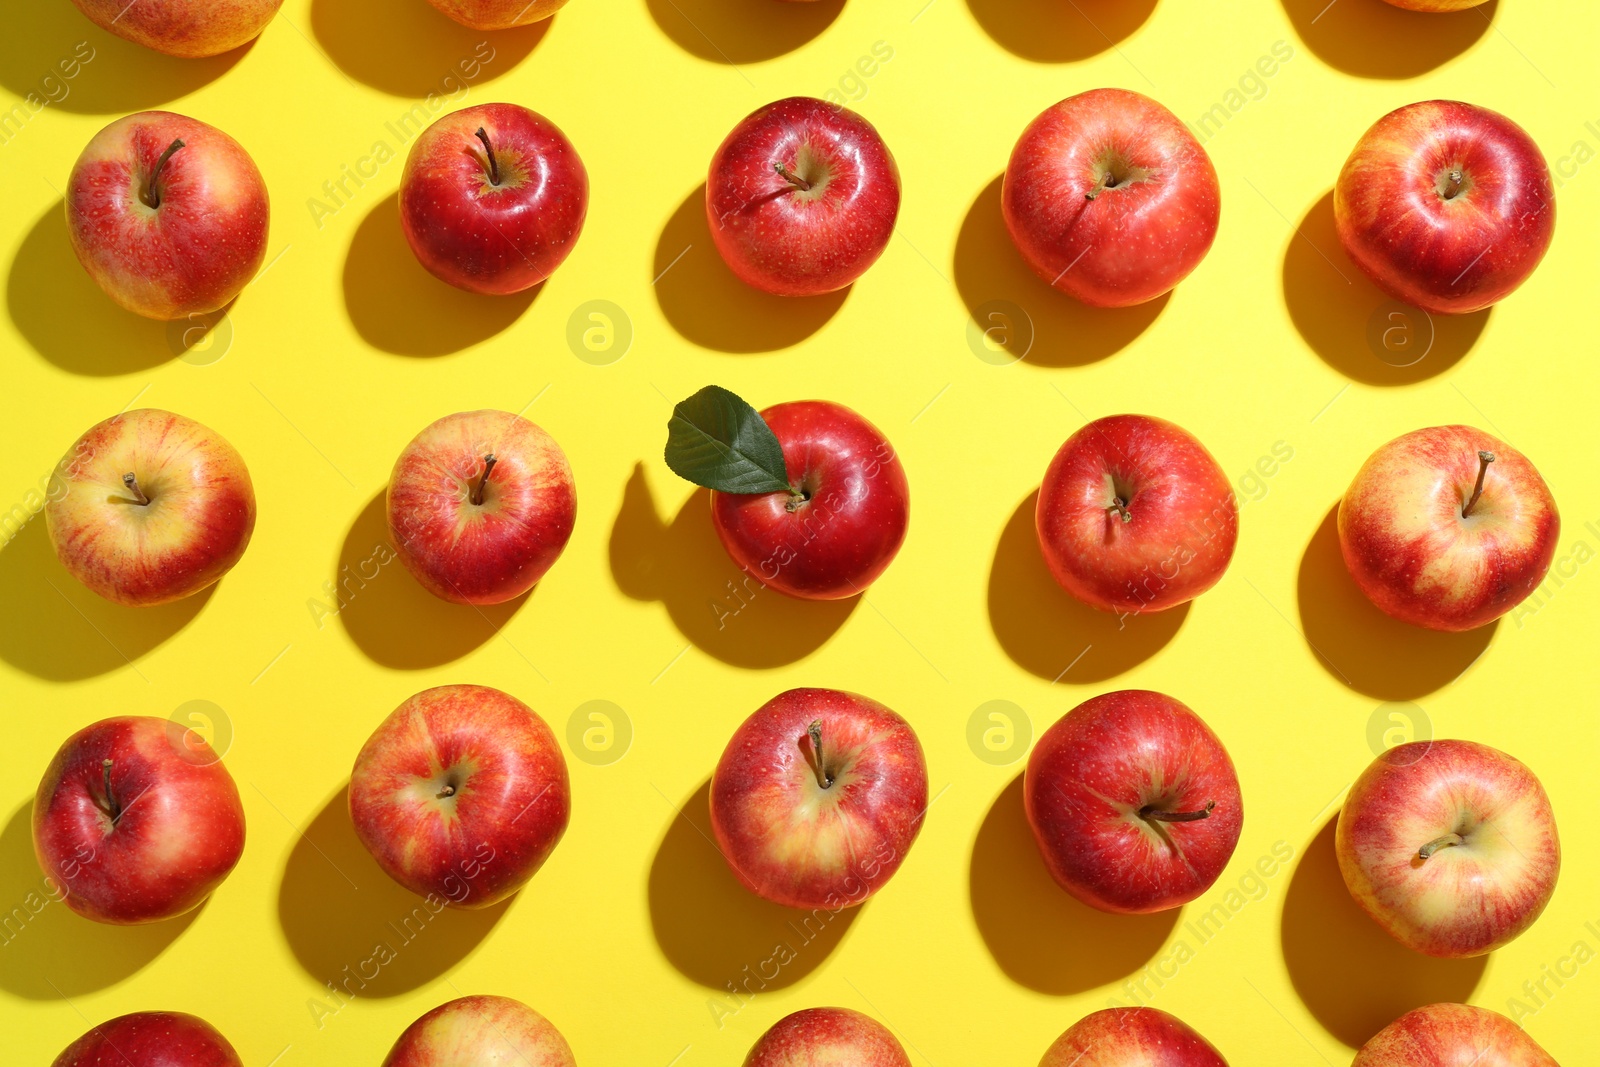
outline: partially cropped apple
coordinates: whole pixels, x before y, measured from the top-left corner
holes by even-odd
[[[911,1067],[910,1059],[893,1035],[885,1026],[868,1016],[850,1009],[823,1007],[800,1010],[778,1021],[759,1038],[744,1061],[744,1067],[800,1067],[804,1065],[838,1065],[842,1067]]]
[[[491,31],[510,29],[535,23],[549,18],[565,6],[567,0],[428,0],[435,8],[455,21],[476,30]]]
[[[718,847],[739,880],[754,893],[786,907],[838,910],[861,903],[880,889],[899,868],[921,828],[928,801],[927,771],[920,743],[908,723],[891,709],[869,698],[836,690],[811,688],[782,692],[751,715],[735,732],[716,767],[710,790],[711,822]]]
[[[256,513],[253,486],[241,456],[223,437],[192,419],[157,409],[136,409],[112,417],[90,428],[65,454],[52,474],[44,516],[55,552],[68,572],[100,596],[128,606],[156,605],[187,597],[210,586],[238,562],[251,539]]]
[[[445,416],[426,428],[403,450],[390,477],[385,516],[396,553],[408,571],[432,594],[454,603],[484,605],[506,602],[529,591],[559,558],[572,533],[576,510],[575,483],[564,453],[549,434],[528,420],[504,411],[482,410]]]
[[[562,1034],[546,1018],[517,1000],[502,996],[476,995],[450,1000],[420,1017],[403,1032],[383,1062],[382,1067],[576,1067],[573,1054]]]
[[[226,1038],[206,1021],[186,1013],[167,1011],[143,1011],[114,1018],[94,1027],[71,1044],[53,1060],[52,1067],[243,1067],[241,1059]]]
[[[123,308],[151,319],[175,320],[217,311],[233,300],[258,272],[265,256],[270,206],[265,182],[248,153],[226,133],[197,120],[165,111],[146,111],[116,120],[96,134],[80,155],[68,179],[65,206],[69,235],[77,258],[100,287]],[[120,5],[129,10],[161,10],[159,3]]]
[[[236,786],[214,751],[196,733],[169,719],[127,716],[102,720],[75,733],[60,748],[43,775],[35,795],[32,824],[35,853],[42,869],[63,892],[66,906],[88,918],[118,926],[155,922],[187,913],[200,905],[232,871],[244,851],[245,817]]]
[[[1204,1037],[1176,1017],[1158,1009],[1142,1007],[1102,1009],[1082,1018],[1061,1035],[1049,1048],[1040,1062],[1040,1067],[1228,1067],[1224,1058]]]
[[[1454,425],[1415,430],[1382,446],[1364,463],[1338,506],[1337,523],[1341,552],[1353,580],[1379,609],[1402,621],[1437,630],[1461,631],[1488,624],[1511,610],[1541,584],[1551,564],[1560,533],[1560,517],[1549,489],[1531,462],[1508,445],[1473,427]]]
[[[1511,1019],[1488,1009],[1458,1003],[1439,1003],[1415,1009],[1396,1019],[1364,1044],[1351,1067],[1559,1067],[1558,1063]]]
[[[1511,941],[1532,925],[1552,897],[1560,868],[1560,848],[1552,808],[1539,780],[1523,763],[1489,746],[1460,740],[1403,743],[1382,753],[1352,785],[1337,822],[1335,841],[1340,870],[1353,897],[1380,926],[1406,946],[1431,956],[1451,958],[1480,956]]]
[[[1429,13],[1449,13],[1467,10],[1487,2],[1487,0],[1384,0],[1393,6],[1413,11]]]
[[[72,0],[79,10],[104,31],[171,56],[191,59],[212,56],[238,48],[256,38],[275,17],[283,0]]]
[[[568,825],[571,803],[566,761],[549,726],[527,706],[502,691],[478,685],[451,685],[426,690],[405,701],[381,723],[357,755],[347,794],[355,833],[385,872],[413,893],[466,909],[485,908],[507,898],[529,881],[556,847]]]

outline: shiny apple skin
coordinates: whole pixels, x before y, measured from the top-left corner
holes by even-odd
[[[1552,897],[1560,868],[1560,846],[1551,805],[1537,777],[1521,761],[1488,746],[1460,739],[1399,744],[1378,757],[1355,782],[1347,796],[1336,827],[1335,844],[1340,869],[1353,898],[1387,933],[1415,951],[1441,958],[1476,957],[1508,943],[1533,924]],[[1463,842],[1419,859],[1420,847],[1450,833],[1461,834]]]
[[[114,121],[91,138],[69,174],[64,206],[73,250],[91,277],[117,303],[133,313],[159,320],[182,319],[223,309],[252,280],[264,261],[269,223],[269,198],[263,178],[245,149],[220,130],[192,118],[164,111],[145,111]],[[150,209],[141,198],[141,190],[164,152],[179,138],[185,143],[163,165],[155,182],[160,205]]]
[[[1491,1010],[1457,1003],[1439,1003],[1415,1009],[1395,1020],[1368,1041],[1354,1059],[1352,1067],[1559,1067],[1558,1063],[1509,1018]]]
[[[1343,166],[1333,191],[1336,229],[1346,253],[1377,287],[1396,299],[1433,313],[1458,314],[1481,310],[1505,298],[1528,278],[1542,259],[1552,239],[1555,221],[1554,189],[1547,165],[1537,145],[1521,127],[1497,112],[1461,102],[1436,100],[1407,105],[1386,115],[1362,136]],[[1451,199],[1442,195],[1442,177],[1453,167],[1460,167],[1467,186]]]
[[[35,854],[43,871],[65,892],[64,901],[77,914],[103,923],[129,925],[157,922],[182,915],[199,906],[231,872],[243,853],[246,821],[236,786],[217,755],[199,735],[166,718],[126,716],[102,720],[77,732],[62,745],[44,773],[35,795],[32,824]],[[121,810],[113,823],[106,808],[104,760],[111,760],[111,793]]]
[[[1099,695],[1077,706],[1042,735],[1030,755],[1024,782],[1025,811],[1045,865],[1059,885],[1085,904],[1112,913],[1143,914],[1175,908],[1205,893],[1225,868],[1237,844],[1243,825],[1242,799],[1236,772],[1223,743],[1191,709],[1167,695],[1143,690],[1126,690]],[[1194,821],[1154,823],[1138,814],[1145,808],[1184,813],[1203,810],[1214,804],[1208,816]]]
[[[717,765],[710,790],[710,817],[717,845],[738,879],[757,895],[786,907],[839,909],[860,904],[882,887],[900,866],[920,830],[928,802],[927,770],[920,743],[906,720],[876,700],[839,690],[808,688],[785,691],[762,706],[737,729]],[[815,721],[821,724],[824,772],[833,779],[826,789],[817,780],[807,728]]]
[[[1370,600],[1389,616],[1415,625],[1443,631],[1465,631],[1491,622],[1513,609],[1542,583],[1553,559],[1560,533],[1560,517],[1549,489],[1532,464],[1512,447],[1473,427],[1454,425],[1415,430],[1379,448],[1363,465],[1338,506],[1337,523],[1341,552],[1352,578]],[[1465,519],[1460,514],[1473,493],[1480,465],[1479,450],[1493,452],[1480,499]]]
[[[798,1011],[783,1018],[766,1031],[750,1050],[743,1067],[905,1067],[911,1067],[910,1059],[893,1035],[885,1026],[865,1014],[845,1008],[821,1007]]]
[[[283,0],[140,0],[135,4],[125,0],[73,0],[76,7],[102,30],[165,54],[182,58],[203,58],[230,51],[255,39],[275,17]]]
[[[355,832],[385,872],[413,893],[466,909],[486,908],[514,894],[534,876],[562,838],[570,817],[571,799],[567,767],[558,743],[547,724],[526,705],[498,689],[476,685],[449,685],[426,690],[406,700],[380,724],[357,756],[347,794]]]
[[[478,0],[428,0],[435,8],[455,21],[476,30],[493,31],[508,29],[527,25],[548,19],[565,6],[566,0]]]
[[[713,155],[706,189],[708,222],[715,246],[735,275],[753,287],[779,296],[810,296],[835,291],[853,283],[879,258],[892,236],[902,194],[896,161],[874,127],[857,113],[811,97],[791,97],[763,106],[740,122]],[[778,163],[813,186],[808,190],[795,186],[775,170]]]
[[[553,122],[526,108],[505,102],[469,107],[438,119],[412,144],[401,180],[399,206],[404,236],[423,267],[444,282],[472,292],[495,295],[518,293],[542,282],[561,265],[575,246],[585,221],[589,190],[587,173],[572,143]],[[484,128],[493,149],[501,184],[493,185],[485,149],[475,132]]]
[[[1050,107],[1028,126],[1014,148],[1004,174],[1001,197],[1004,222],[1025,262],[1044,282],[1092,307],[1123,307],[1147,302],[1173,289],[1198,266],[1214,242],[1220,214],[1220,188],[1211,160],[1182,122],[1159,102],[1129,90],[1102,88],[1072,96]],[[1115,185],[1093,193],[1107,171],[1136,168]]]
[[[253,487],[242,457],[223,437],[192,419],[157,409],[135,409],[92,426],[66,453],[53,472],[44,514],[50,538],[63,567],[92,591],[113,602],[131,606],[157,605],[190,596],[215,583],[240,560],[251,539],[257,515]],[[122,481],[131,472],[150,504],[140,506]]]
[[[243,1067],[241,1059],[226,1038],[206,1021],[187,1013],[164,1011],[144,1011],[121,1016],[99,1024],[72,1043],[53,1062],[52,1067]]]
[[[798,401],[771,406],[760,413],[781,444],[791,483],[807,495],[798,503],[791,492],[752,494],[711,493],[712,522],[726,551],[744,571],[768,587],[796,598],[818,600],[842,599],[860,594],[885,571],[904,543],[909,517],[909,488],[904,470],[890,443],[875,426],[847,407],[824,401]]]
[[[1218,1051],[1197,1032],[1173,1015],[1151,1007],[1106,1008],[1085,1016],[1066,1031],[1049,1048],[1040,1062],[1040,1067],[1227,1067],[1227,1063]]]
[[[1389,5],[1412,11],[1427,13],[1451,13],[1467,10],[1481,5],[1488,0],[1385,0]]]
[[[575,483],[564,453],[547,432],[517,414],[483,409],[446,416],[423,430],[402,452],[391,475],[386,500],[387,523],[396,553],[408,571],[432,594],[455,603],[483,605],[502,603],[528,592],[559,558],[570,537],[576,516]],[[471,502],[490,453],[496,458],[480,505]]]
[[[527,1005],[504,996],[476,995],[457,998],[435,1008],[414,1021],[402,1034],[383,1062],[384,1067],[575,1067],[575,1060],[567,1041],[552,1023]]]
[[[1169,421],[1149,416],[1121,415],[1097,419],[1075,432],[1056,453],[1044,475],[1036,507],[1036,528],[1043,557],[1057,582],[1073,597],[1104,612],[1134,613],[1169,609],[1197,597],[1218,583],[1232,558],[1238,534],[1237,506],[1230,481],[1198,439]],[[1125,522],[1110,506],[1122,499],[1131,519]]]

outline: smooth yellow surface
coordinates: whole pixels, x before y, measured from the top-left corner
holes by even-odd
[[[49,904],[0,948],[0,1041],[8,1063],[43,1064],[91,1023],[134,1009],[182,1008],[217,1024],[251,1067],[376,1064],[413,1017],[462,992],[510,994],[550,1017],[588,1067],[734,1065],[773,1020],[807,1005],[854,1006],[891,1024],[918,1065],[1033,1064],[1064,1027],[1116,996],[1179,1013],[1240,1064],[1347,1063],[1353,1045],[1413,1003],[1459,998],[1502,1010],[1519,997],[1527,1030],[1568,1066],[1589,1061],[1600,982],[1600,841],[1592,805],[1600,486],[1594,446],[1594,350],[1600,89],[1592,11],[1509,0],[1455,16],[1412,15],[1366,0],[1251,0],[1222,6],[1166,0],[831,0],[575,0],[546,28],[483,36],[452,26],[420,0],[292,0],[252,49],[217,61],[167,61],[99,33],[64,0],[12,8],[0,33],[0,93],[19,99],[86,40],[96,57],[0,145],[0,250],[7,267],[0,495],[26,509],[58,456],[87,426],[133,403],[175,409],[220,430],[244,455],[256,481],[260,521],[245,559],[210,595],[168,610],[116,610],[71,583],[36,519],[0,552],[0,647],[8,775],[0,805],[0,906],[11,910],[40,885],[27,833],[32,789],[53,751],[77,727],[113,713],[169,714],[196,699],[220,707],[251,829],[242,865],[193,919],[133,932],[95,926]],[[381,717],[417,689],[451,681],[496,685],[529,702],[565,737],[574,708],[599,699],[626,709],[633,745],[609,766],[572,756],[574,820],[550,863],[507,909],[427,919],[363,995],[336,1012],[327,988],[414,905],[360,851],[341,811],[353,755]],[[1022,823],[1015,764],[994,766],[968,748],[968,719],[989,700],[1020,705],[1037,733],[1087,695],[1130,685],[1166,690],[1201,712],[1232,750],[1249,811],[1228,873],[1176,921],[1093,916],[1048,884]],[[736,723],[772,694],[798,684],[858,689],[907,714],[925,744],[936,801],[903,870],[852,920],[832,923],[740,1011],[723,990],[800,935],[737,888],[704,837],[704,783]],[[1562,177],[1555,244],[1533,279],[1491,314],[1438,325],[1433,351],[1409,370],[1388,370],[1364,340],[1380,297],[1338,252],[1326,194],[1351,144],[1386,110],[1432,96],[1457,96],[1504,111],[1530,130]],[[1329,821],[1347,784],[1409,720],[1506,749],[1536,769],[1557,810],[1568,861],[1552,906],[1529,933],[1485,962],[1441,964],[1406,954],[1351,908],[1333,862]],[[734,577],[696,496],[660,460],[670,404],[713,381],[759,404],[816,396],[849,404],[882,427],[903,456],[915,497],[910,535],[898,560],[854,609],[755,599],[719,633],[713,607]],[[1023,125],[1055,99],[1102,84],[1147,91],[1192,123],[1220,103],[1206,141],[1225,194],[1217,245],[1193,276],[1160,306],[1115,314],[1086,311],[1028,279],[1002,233],[995,182]],[[1456,421],[1482,425],[1534,459],[1563,509],[1559,587],[1491,632],[1441,637],[1383,623],[1341,577],[1329,510],[1371,449],[1413,427]],[[58,199],[73,159],[95,130],[126,111],[166,105],[220,126],[251,150],[272,189],[271,264],[231,312],[232,346],[174,358],[165,327],[119,313],[73,261]],[[1067,605],[1038,563],[1026,503],[1055,448],[1087,418],[1124,410],[1162,415],[1194,431],[1242,485],[1241,542],[1226,578],[1184,613],[1140,620],[1124,633]],[[705,163],[736,120],[770,99],[835,90],[854,100],[896,152],[906,188],[897,238],[848,296],[785,304],[742,290],[718,263],[699,214]],[[525,604],[481,616],[430,601],[397,566],[376,563],[382,487],[398,450],[433,418],[481,405],[526,411],[566,448],[579,484],[580,514],[569,550]],[[588,165],[593,194],[586,231],[567,262],[534,298],[478,299],[446,289],[416,268],[396,228],[404,115],[431,89],[450,107],[507,98],[562,125]],[[995,297],[1024,306],[1039,336],[1026,363],[997,367],[969,348],[969,309]],[[591,299],[625,308],[634,334],[625,359],[595,366],[568,349],[568,317]],[[342,567],[379,573],[336,615],[316,606]],[[1293,58],[1229,96],[1280,40]],[[866,79],[850,72],[875,49],[893,51]]]

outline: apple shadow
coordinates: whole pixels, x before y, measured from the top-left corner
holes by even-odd
[[[342,545],[334,586],[343,606],[323,596],[319,601],[336,611],[347,634],[370,660],[393,669],[419,670],[440,666],[461,658],[493,638],[531,597],[534,590],[501,604],[480,607],[442,601],[417,582],[395,555],[386,520],[386,493],[381,489],[356,518]]]
[[[733,353],[773,351],[794,345],[818,331],[839,311],[852,287],[811,297],[785,297],[772,295],[745,284],[730,270],[713,243],[705,208],[706,187],[703,182],[680,204],[662,230],[655,252],[653,286],[661,311],[681,336],[702,347]],[[808,4],[758,0],[776,7],[804,7]]]
[[[1379,290],[1347,256],[1336,232],[1331,189],[1307,213],[1285,249],[1282,272],[1284,299],[1291,318],[1302,338],[1328,365],[1346,377],[1374,385],[1404,385],[1431,378],[1454,366],[1472,349],[1486,325],[1493,308],[1463,315],[1432,315],[1396,302]],[[1360,3],[1378,3],[1382,0],[1355,0]]]
[[[1459,960],[1436,959],[1408,949],[1385,933],[1351,897],[1339,871],[1335,848],[1336,814],[1323,826],[1299,860],[1288,886],[1281,921],[1282,946],[1289,976],[1299,998],[1330,1034],[1352,1048],[1358,1048],[1379,1030],[1409,1010],[1436,1002],[1467,1002],[1485,972],[1488,956]]]
[[[998,540],[988,586],[988,611],[991,628],[1009,658],[1038,677],[1075,683],[1102,681],[1117,676],[1149,658],[1171,641],[1188,615],[1189,603],[1163,611],[1122,617],[1090,607],[1068,594],[1051,575],[1039,547],[1034,518],[1039,490],[1035,490],[1015,508]]]
[[[1024,775],[1019,772],[994,800],[976,834],[968,873],[971,904],[977,926],[992,956],[1010,980],[1035,991],[1059,996],[1080,993],[1130,976],[1156,956],[1177,925],[1181,908],[1149,915],[1114,915],[1085,905],[1057,885],[1044,865],[1024,811]]]
[[[0,834],[0,899],[9,910],[0,926],[0,989],[24,999],[50,1001],[96,992],[125,981],[161,955],[190,926],[205,908],[204,904],[186,914],[167,921],[131,926],[111,925],[84,918],[71,911],[60,898],[59,881],[47,879],[35,856],[32,840],[32,799],[20,805]],[[228,892],[226,882],[219,892]]]
[[[332,983],[339,996],[388,997],[408,992],[441,977],[469,956],[502,918],[516,896],[483,910],[455,909],[416,895],[396,883],[379,867],[356,834],[348,812],[347,783],[336,790],[296,840],[285,863],[278,896],[278,914],[287,942],[300,965],[317,984]]]
[[[1489,647],[1497,625],[1492,623],[1467,632],[1453,633],[1431,630],[1395,620],[1374,606],[1350,576],[1339,546],[1336,503],[1313,535],[1303,555],[1298,576],[1297,599],[1302,631],[1318,662],[1336,678],[1364,694],[1386,700],[1408,700],[1434,692],[1457,678]]]
[[[1003,175],[997,175],[978,195],[966,214],[957,237],[953,259],[954,281],[973,321],[984,331],[994,327],[995,304],[1012,305],[1000,314],[1023,315],[1024,322],[1008,324],[1013,331],[1011,342],[1022,350],[1022,362],[1049,367],[1079,366],[1101,360],[1124,349],[1148,329],[1166,306],[1171,292],[1142,304],[1125,308],[1093,308],[1048,285],[1027,266],[1005,226],[1001,205]]]
[[[328,56],[345,74],[367,85],[396,96],[416,99],[436,93],[450,104],[461,103],[467,89],[510,73],[543,39],[555,17],[512,29],[489,32],[472,29],[451,19],[424,0],[312,0],[311,31]]]
[[[648,877],[649,912],[655,939],[669,962],[686,978],[722,993],[753,977],[764,991],[788,987],[818,968],[839,945],[862,906],[837,911],[786,908],[759,897],[742,886],[715,844],[709,821],[710,779],[705,780],[672,819],[657,850]]]
[[[669,522],[662,519],[640,463],[634,466],[610,537],[609,554],[612,575],[621,592],[637,601],[660,601],[683,636],[701,650],[726,663],[747,668],[768,668],[792,663],[812,653],[828,641],[854,611],[860,597],[829,601],[808,601],[787,596],[749,579],[726,553],[711,521],[709,490],[697,489]]]
[[[9,543],[0,548],[0,603],[26,607],[26,618],[0,628],[0,659],[21,670],[50,681],[78,681],[130,666],[137,672],[137,661],[190,624],[209,600],[217,584],[179,601],[152,607],[131,607],[110,602],[84,587],[62,567],[49,540],[43,514],[35,515]]]
[[[1077,0],[1068,4],[1054,0],[966,0],[974,19],[994,41],[1019,58],[1042,63],[1061,63],[1085,60],[1110,49],[1130,36],[1149,19],[1158,0]]]
[[[1413,12],[1378,0],[1348,0],[1330,5],[1326,0],[1282,0],[1283,7],[1299,38],[1320,60],[1345,73],[1367,78],[1400,79],[1416,77],[1437,68],[1471,48],[1490,28],[1497,4],[1494,0],[1471,9],[1450,13]]]
[[[404,356],[437,356],[453,354],[494,337],[514,324],[533,302],[544,283],[518,293],[501,296],[472,293],[441,282],[420,265],[403,235],[396,192],[374,207],[357,227],[344,262],[343,285],[347,315],[363,339],[380,350]]]
[[[660,30],[686,52],[714,63],[740,64],[758,62],[782,56],[813,39],[833,23],[843,9],[845,0],[812,0],[808,2],[785,2],[770,0],[646,0],[650,13]]]

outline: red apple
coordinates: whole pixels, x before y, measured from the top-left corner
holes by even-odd
[[[576,516],[575,484],[564,453],[550,435],[530,421],[504,411],[482,410],[445,416],[426,428],[403,450],[391,474],[386,503],[387,523],[397,556],[416,579],[435,596],[461,604],[489,605],[511,600],[532,588],[559,558],[570,536]]]
[[[1106,88],[1081,93],[1051,106],[1029,125],[1013,149],[1002,184],[1002,207],[1006,227],[1027,265],[1047,283],[1093,307],[1121,307],[1147,302],[1171,290],[1197,267],[1213,243],[1219,220],[1220,190],[1212,162],[1181,120],[1157,102],[1132,91]]]
[[[477,30],[492,31],[523,26],[549,18],[566,5],[567,0],[429,0],[435,8],[457,22]]]
[[[1551,564],[1560,534],[1560,518],[1550,491],[1532,464],[1520,453],[1479,429],[1455,424],[1413,431],[1382,446],[1364,463],[1338,506],[1337,523],[1342,556],[1355,582],[1375,605],[1396,619],[1437,630],[1464,631],[1489,623],[1511,610],[1541,584]]]
[[[1221,1054],[1197,1032],[1173,1015],[1151,1007],[1106,1008],[1084,1017],[1063,1033],[1044,1055],[1039,1067],[1228,1067]]]
[[[53,1062],[52,1067],[242,1067],[242,1061],[228,1041],[211,1025],[198,1017],[180,1012],[145,1011],[120,1016],[96,1026],[68,1046]]]
[[[85,148],[69,176],[65,203],[68,227],[74,251],[86,270],[108,295],[125,309],[153,319],[182,319],[216,311],[231,302],[259,271],[265,255],[269,216],[268,193],[260,173],[246,151],[228,135],[205,123],[170,112],[146,111],[117,120],[98,132]],[[164,4],[159,0],[148,9],[159,10]]]
[[[1406,946],[1430,956],[1454,958],[1482,955],[1513,940],[1534,922],[1552,897],[1560,867],[1560,848],[1550,803],[1538,779],[1525,765],[1501,751],[1469,741],[1441,740],[1399,744],[1380,755],[1351,786],[1337,823],[1335,839],[1339,867],[1353,897],[1381,927]]]
[[[1418,1008],[1400,1017],[1371,1038],[1358,1053],[1351,1067],[1559,1067],[1558,1063],[1509,1018],[1490,1010],[1463,1004],[1441,1003]]]
[[[1448,13],[1466,10],[1483,4],[1488,0],[1384,0],[1393,6],[1413,11],[1431,13]]]
[[[229,51],[255,39],[275,17],[283,0],[136,0],[73,0],[78,9],[100,28],[125,39],[171,56],[186,58],[208,57]]]
[[[713,155],[706,188],[707,215],[714,244],[734,274],[751,286],[780,296],[807,296],[835,291],[853,283],[879,258],[892,236],[900,202],[900,180],[895,160],[874,127],[857,113],[818,99],[795,96],[763,106],[740,122]]]
[[[1044,475],[1036,507],[1036,527],[1043,556],[1057,582],[1078,600],[1104,611],[1126,613],[1163,610],[1187,602],[1214,586],[1229,565],[1238,535],[1237,507],[1230,482],[1213,457],[1195,437],[1173,423],[1150,416],[1124,415],[1101,418],[1082,427],[1061,446]]]
[[[45,510],[47,529],[61,563],[74,577],[102,597],[128,606],[157,605],[189,596],[213,584],[241,559],[255,525],[255,501],[251,479],[238,452],[223,437],[192,419],[156,409],[136,409],[99,422],[75,442],[55,468]]]
[[[845,1008],[826,1007],[801,1010],[786,1016],[767,1030],[751,1049],[743,1067],[802,1067],[806,1065],[847,1065],[851,1067],[911,1067],[910,1059],[889,1029],[867,1015]]]
[[[718,847],[740,881],[753,892],[782,906],[835,911],[864,902],[893,876],[918,834],[929,799],[926,767],[920,743],[908,723],[892,710],[869,698],[836,690],[811,688],[785,691],[762,706],[737,729],[717,765],[710,790],[710,817]]]
[[[476,995],[458,998],[435,1008],[414,1021],[401,1035],[385,1059],[381,1067],[575,1067],[575,1059],[564,1037],[547,1019],[519,1001],[501,996]]]
[[[567,768],[558,743],[546,723],[523,703],[496,689],[474,685],[451,685],[426,690],[406,700],[380,724],[357,756],[349,786],[350,813],[356,833],[384,871],[409,890],[463,908],[486,908],[512,895],[533,877],[559,842],[567,826],[571,807]]]
[[[1555,217],[1554,188],[1544,157],[1530,136],[1510,119],[1486,108],[1459,102],[1435,100],[1408,105],[1387,114],[1362,136],[1344,164],[1334,188],[1334,214],[1339,239],[1350,258],[1386,294],[1427,311],[1452,314],[1477,311],[1502,300],[1526,280],[1543,257],[1552,239]]]
[[[1083,903],[1111,913],[1150,913],[1178,907],[1200,896],[1216,881],[1234,852],[1243,824],[1242,798],[1235,769],[1221,741],[1191,709],[1167,695],[1142,689],[1107,693],[1079,704],[1040,736],[1028,760],[1024,785],[1025,810],[1045,865],[1058,883]]]
[[[587,213],[588,175],[573,145],[551,121],[522,106],[499,103],[473,106],[439,118],[417,138],[409,152],[401,182],[399,202],[403,233],[421,264],[439,279],[462,289],[485,294],[514,294],[543,282],[564,261],[578,240]]]
[[[64,901],[75,913],[118,926],[155,922],[179,916],[199,906],[237,865],[244,847],[245,814],[235,784],[213,750],[199,735],[170,719],[128,716],[106,719],[78,731],[63,744],[47,768],[35,794],[31,831],[40,868],[65,891]]]

